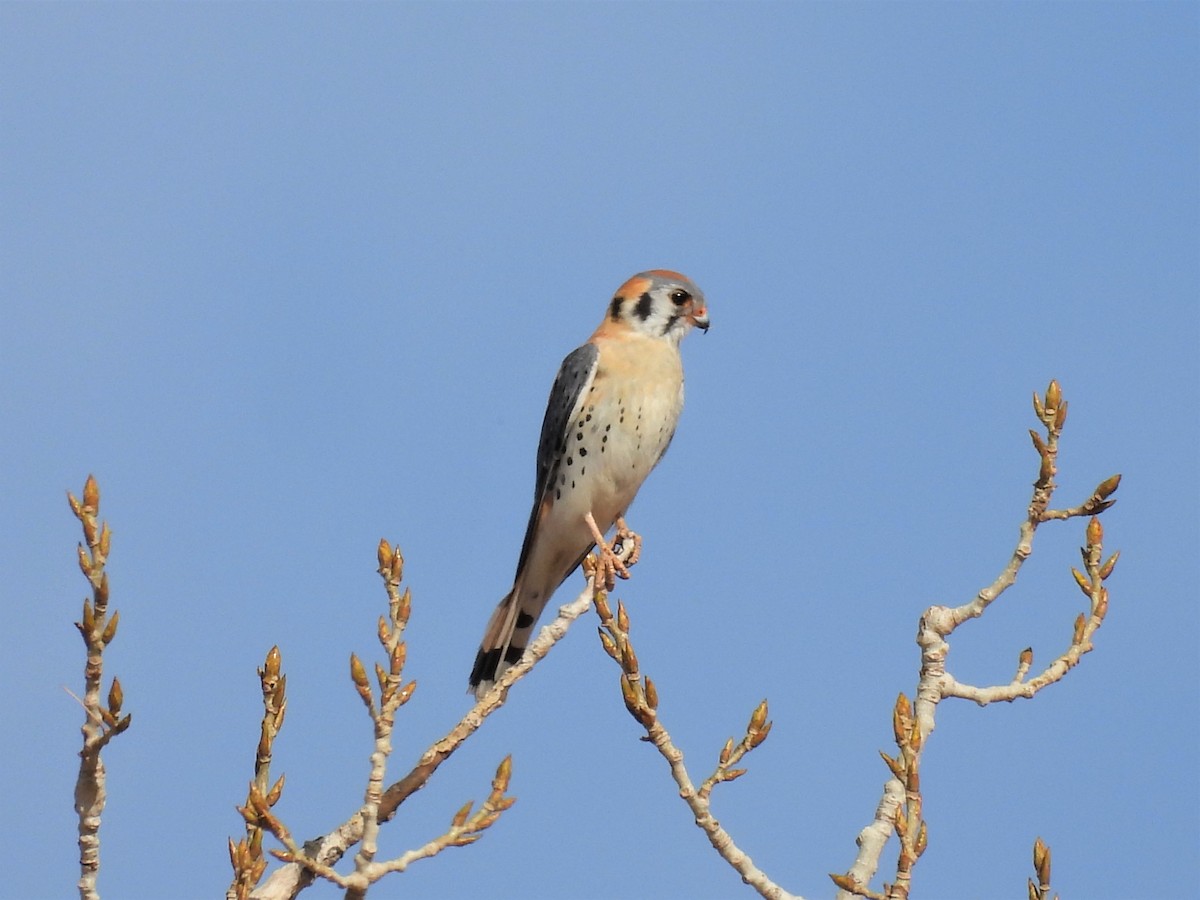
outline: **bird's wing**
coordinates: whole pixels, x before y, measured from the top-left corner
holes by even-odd
[[[534,500],[516,571],[518,582],[531,553],[545,505],[552,495],[550,491],[564,452],[570,424],[577,416],[594,381],[599,359],[599,349],[594,343],[586,343],[572,352],[563,360],[551,390],[538,444]]]

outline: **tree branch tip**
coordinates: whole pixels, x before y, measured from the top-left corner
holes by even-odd
[[[452,818],[451,828],[459,828],[464,826],[470,816],[474,805],[474,801],[468,800],[463,806],[458,809]]]
[[[83,505],[86,511],[94,515],[98,512],[100,500],[100,494],[97,480],[93,474],[89,473],[85,482],[83,490]]]
[[[495,778],[493,782],[493,788],[500,792],[507,790],[511,777],[513,757],[511,753],[504,757],[497,767]]]
[[[390,572],[391,565],[393,557],[393,550],[386,538],[381,538],[377,548],[377,558],[380,573]]]
[[[1122,474],[1118,473],[1106,479],[1098,485],[1094,492],[1094,496],[1101,500],[1105,500],[1118,489],[1122,478]]]

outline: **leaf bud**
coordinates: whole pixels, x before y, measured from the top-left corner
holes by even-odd
[[[1112,476],[1100,483],[1095,490],[1094,495],[1102,500],[1107,498],[1116,491],[1119,486],[1122,477],[1119,473]]]
[[[764,726],[768,712],[768,707],[767,700],[764,699],[755,709],[752,715],[748,726],[747,733],[752,735],[758,733]]]
[[[1092,585],[1089,579],[1080,571],[1072,567],[1071,572],[1075,581],[1085,596],[1091,596]]]
[[[85,507],[89,507],[93,513],[98,511],[100,499],[100,495],[97,481],[92,474],[89,474],[85,483],[83,491],[83,503]]]
[[[1051,380],[1046,391],[1044,404],[1046,409],[1054,409],[1058,408],[1061,402],[1061,389],[1057,380]]]
[[[112,681],[108,695],[108,708],[114,716],[119,715],[121,707],[123,703],[123,691],[118,678],[114,677]]]
[[[112,615],[107,623],[101,635],[101,643],[107,646],[115,637],[117,631],[119,620],[119,610]]]
[[[630,629],[630,623],[628,615],[624,606],[623,601],[618,600],[617,621],[618,629],[623,632],[628,633]]]
[[[350,657],[350,671],[353,682],[360,691],[369,690],[366,671],[356,654],[352,653]]]
[[[656,686],[650,678],[646,677],[644,681],[644,692],[647,706],[652,710],[656,710],[658,706],[659,702]]]

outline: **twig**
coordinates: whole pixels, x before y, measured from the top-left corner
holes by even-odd
[[[831,874],[842,900],[855,896],[901,900],[909,896],[912,868],[923,850],[927,837],[919,779],[919,767],[923,749],[933,731],[937,706],[944,698],[955,697],[972,700],[981,705],[1030,697],[1062,678],[1093,647],[1092,638],[1103,621],[1108,607],[1108,592],[1102,583],[1113,572],[1117,554],[1102,562],[1103,529],[1097,516],[1116,502],[1110,498],[1120,484],[1119,474],[1104,480],[1084,503],[1060,511],[1049,507],[1054,492],[1059,439],[1066,420],[1067,406],[1057,382],[1052,380],[1043,398],[1034,394],[1034,410],[1046,433],[1029,432],[1041,463],[1025,519],[1020,525],[1017,543],[1009,560],[996,579],[968,602],[956,607],[933,606],[926,610],[919,623],[917,642],[921,650],[920,677],[914,703],[901,694],[894,712],[896,739],[900,752],[895,758],[882,754],[892,773],[872,822],[860,833],[858,854],[846,874]],[[1077,584],[1089,600],[1089,612],[1076,618],[1068,648],[1032,679],[1026,678],[1034,660],[1031,647],[1020,652],[1015,676],[1009,683],[982,688],[957,682],[945,667],[950,648],[947,639],[961,624],[982,615],[997,598],[1013,584],[1022,565],[1031,554],[1034,534],[1041,523],[1092,515],[1086,530],[1086,545],[1082,550],[1086,574],[1071,570]],[[888,838],[895,831],[901,842],[895,881],[879,893],[869,888]]]
[[[379,573],[383,577],[389,600],[389,617],[380,617],[377,631],[379,641],[389,660],[387,669],[376,662],[375,669],[379,692],[379,703],[377,708],[364,667],[356,655],[351,654],[351,676],[372,720],[375,740],[368,783],[362,808],[363,836],[355,862],[355,877],[347,881],[347,900],[362,900],[369,885],[376,879],[371,876],[376,853],[379,824],[379,809],[388,758],[392,751],[391,737],[394,726],[396,711],[410,699],[416,687],[415,680],[403,685],[401,676],[406,656],[406,645],[401,639],[409,618],[411,607],[411,595],[408,589],[401,596],[399,589],[403,568],[403,558],[398,547],[390,547],[385,540],[378,547]]]
[[[408,797],[425,786],[431,776],[482,724],[484,720],[503,705],[512,686],[527,674],[565,635],[570,625],[590,607],[595,593],[595,575],[589,572],[586,587],[573,601],[560,607],[557,617],[543,628],[519,661],[507,669],[491,690],[473,706],[450,732],[430,746],[407,774],[381,792],[376,806],[372,800],[330,833],[299,846],[280,839],[289,850],[284,854],[275,853],[288,864],[274,871],[250,896],[255,900],[281,900],[294,897],[311,883],[315,874],[349,888],[354,876],[340,876],[332,868],[350,848],[364,840],[369,824],[377,831],[379,824],[389,821]],[[388,862],[379,863],[367,858],[365,869],[356,872],[402,871],[414,861],[432,856],[446,847],[462,845],[461,836],[475,833],[466,829],[488,808],[488,815],[502,811],[498,800],[489,807],[491,797],[476,815],[420,848]],[[383,571],[383,547],[381,543],[381,575]]]
[[[115,638],[120,614],[108,612],[109,586],[105,566],[110,551],[111,533],[107,523],[97,524],[100,495],[96,479],[90,474],[85,483],[82,502],[68,492],[71,509],[81,524],[86,545],[78,545],[78,563],[92,590],[92,597],[83,601],[82,621],[75,623],[85,643],[86,650],[83,736],[80,767],[75,790],[75,808],[77,812],[81,871],[78,888],[82,900],[100,900],[96,884],[100,865],[100,823],[106,800],[106,774],[101,752],[111,739],[131,726],[131,714],[121,715],[123,691],[118,679],[112,679],[105,706],[101,701],[104,650]]]
[[[768,708],[765,699],[754,710],[743,738],[736,745],[731,737],[719,753],[717,768],[696,789],[684,764],[682,752],[674,743],[658,714],[659,697],[653,681],[640,673],[638,660],[629,637],[630,622],[623,604],[619,603],[616,617],[612,614],[605,591],[597,591],[594,605],[601,622],[600,637],[604,651],[621,667],[620,686],[626,708],[646,731],[647,737],[667,762],[681,797],[693,813],[696,825],[703,830],[717,853],[740,874],[743,881],[769,900],[803,900],[772,881],[733,840],[712,814],[710,794],[717,784],[737,779],[748,770],[732,767],[767,738],[773,724],[767,721]]]
[[[1051,900],[1051,850],[1038,836],[1035,841],[1033,851],[1034,868],[1037,881],[1029,879],[1027,884],[1029,900]],[[1054,894],[1053,900],[1058,900],[1058,895]]]
[[[236,844],[229,839],[230,860],[234,871],[232,882],[226,894],[227,900],[246,900],[265,872],[266,860],[262,851],[263,828],[253,811],[256,796],[262,796],[268,809],[276,805],[282,794],[285,779],[282,775],[272,787],[270,783],[270,768],[274,741],[282,727],[286,711],[286,675],[281,675],[281,655],[277,645],[268,652],[263,666],[258,669],[264,709],[255,761],[255,776],[250,788],[245,807],[239,809],[246,821],[246,836]]]
[[[500,763],[492,783],[492,791],[482,805],[472,814],[472,803],[468,802],[456,813],[448,830],[421,847],[384,862],[369,861],[356,867],[355,873],[344,876],[324,864],[309,858],[291,842],[288,851],[271,851],[278,859],[310,868],[317,874],[345,888],[347,897],[364,896],[369,886],[388,874],[405,871],[413,862],[433,857],[449,847],[466,846],[476,841],[486,829],[496,822],[501,814],[515,803],[515,798],[505,796],[511,776],[511,755]]]

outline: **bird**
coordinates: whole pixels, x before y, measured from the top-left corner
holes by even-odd
[[[640,552],[641,538],[629,529],[623,517],[650,471],[659,463],[672,440],[685,397],[680,342],[695,327],[706,333],[710,324],[705,296],[689,278],[675,271],[656,269],[635,274],[620,286],[608,304],[604,318],[588,340],[564,358],[551,389],[538,443],[534,498],[512,586],[490,616],[469,677],[469,690],[480,700],[509,666],[521,659],[536,622],[555,591],[595,548],[599,548],[600,575],[611,591],[616,574],[625,579]],[[631,546],[626,562],[612,548]],[[615,524],[615,539],[612,546],[603,537]]]

